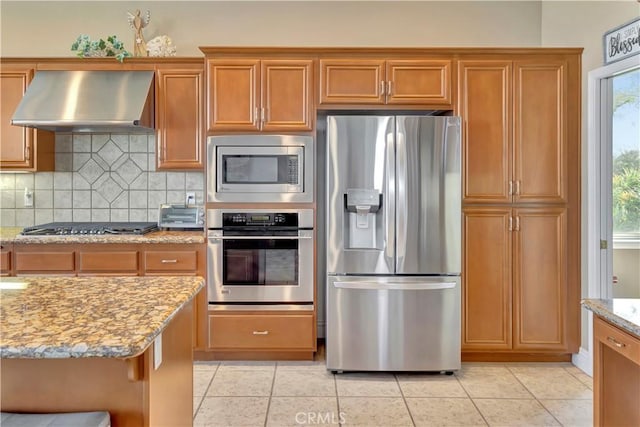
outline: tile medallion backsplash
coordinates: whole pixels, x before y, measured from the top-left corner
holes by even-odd
[[[79,134],[57,133],[56,138],[56,172],[20,173],[0,173],[0,226],[27,226],[56,221],[157,221],[158,208],[161,203],[184,203],[186,191],[196,192],[196,203],[203,203],[204,172],[155,172],[155,134]],[[33,207],[24,207],[25,188],[33,193]]]

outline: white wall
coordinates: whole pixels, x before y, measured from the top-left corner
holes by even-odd
[[[144,33],[146,39],[166,33],[172,38],[180,56],[201,56],[198,46],[220,45],[313,46],[539,46],[541,6],[539,1],[490,2],[474,1],[459,2],[335,1],[195,1],[108,2],[6,1],[1,2],[1,56],[71,56],[70,44],[82,33],[98,38],[116,34],[132,52],[133,31],[127,22],[127,11],[151,10],[151,21]]]

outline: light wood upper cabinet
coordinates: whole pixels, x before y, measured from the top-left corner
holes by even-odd
[[[512,200],[509,188],[512,166],[512,146],[511,142],[512,116],[510,111],[512,66],[510,61],[459,61],[459,85],[460,113],[463,125],[462,133],[463,143],[463,197],[465,201],[492,203],[508,203]]]
[[[365,104],[374,105],[397,104],[446,106],[452,103],[451,84],[452,60],[388,59],[320,59],[320,104]]]
[[[55,161],[54,144],[54,133],[20,126],[11,126],[11,119],[27,88],[34,75],[35,67],[24,64],[3,64],[0,74],[0,170],[49,171],[54,170]]]
[[[566,63],[562,61],[538,60],[514,61],[514,167],[513,178],[515,182],[514,201],[521,202],[546,202],[559,203],[566,202],[567,184],[566,176],[567,166],[567,104]],[[574,153],[578,156],[575,160],[579,162],[579,153]]]
[[[312,111],[311,86],[313,71],[313,60],[261,60],[261,130],[265,131],[278,130],[312,130],[313,122]]]
[[[208,59],[208,131],[309,131],[313,129],[314,114],[311,85],[313,78],[313,60],[301,59],[222,59]]]
[[[384,104],[386,92],[383,87],[385,80],[385,61],[377,59],[320,59],[320,104],[335,104],[348,103],[371,104]]]
[[[464,180],[463,187],[464,201],[471,203],[563,203],[567,201],[567,103],[566,66],[564,61],[552,61],[544,59],[516,61],[474,60],[459,61],[459,109],[463,120]]]
[[[157,170],[188,169],[201,169],[205,166],[203,160],[204,144],[203,122],[204,112],[204,71],[202,65],[182,66],[178,64],[159,66],[156,72],[156,86]]]

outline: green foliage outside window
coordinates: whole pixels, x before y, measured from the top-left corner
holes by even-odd
[[[640,232],[640,153],[636,150],[630,150],[622,153],[614,158],[613,167],[613,228],[616,233]]]

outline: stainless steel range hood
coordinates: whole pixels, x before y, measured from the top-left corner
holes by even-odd
[[[15,112],[11,124],[61,132],[133,132],[137,133],[154,131],[154,98],[153,71],[38,71],[28,88]]]

